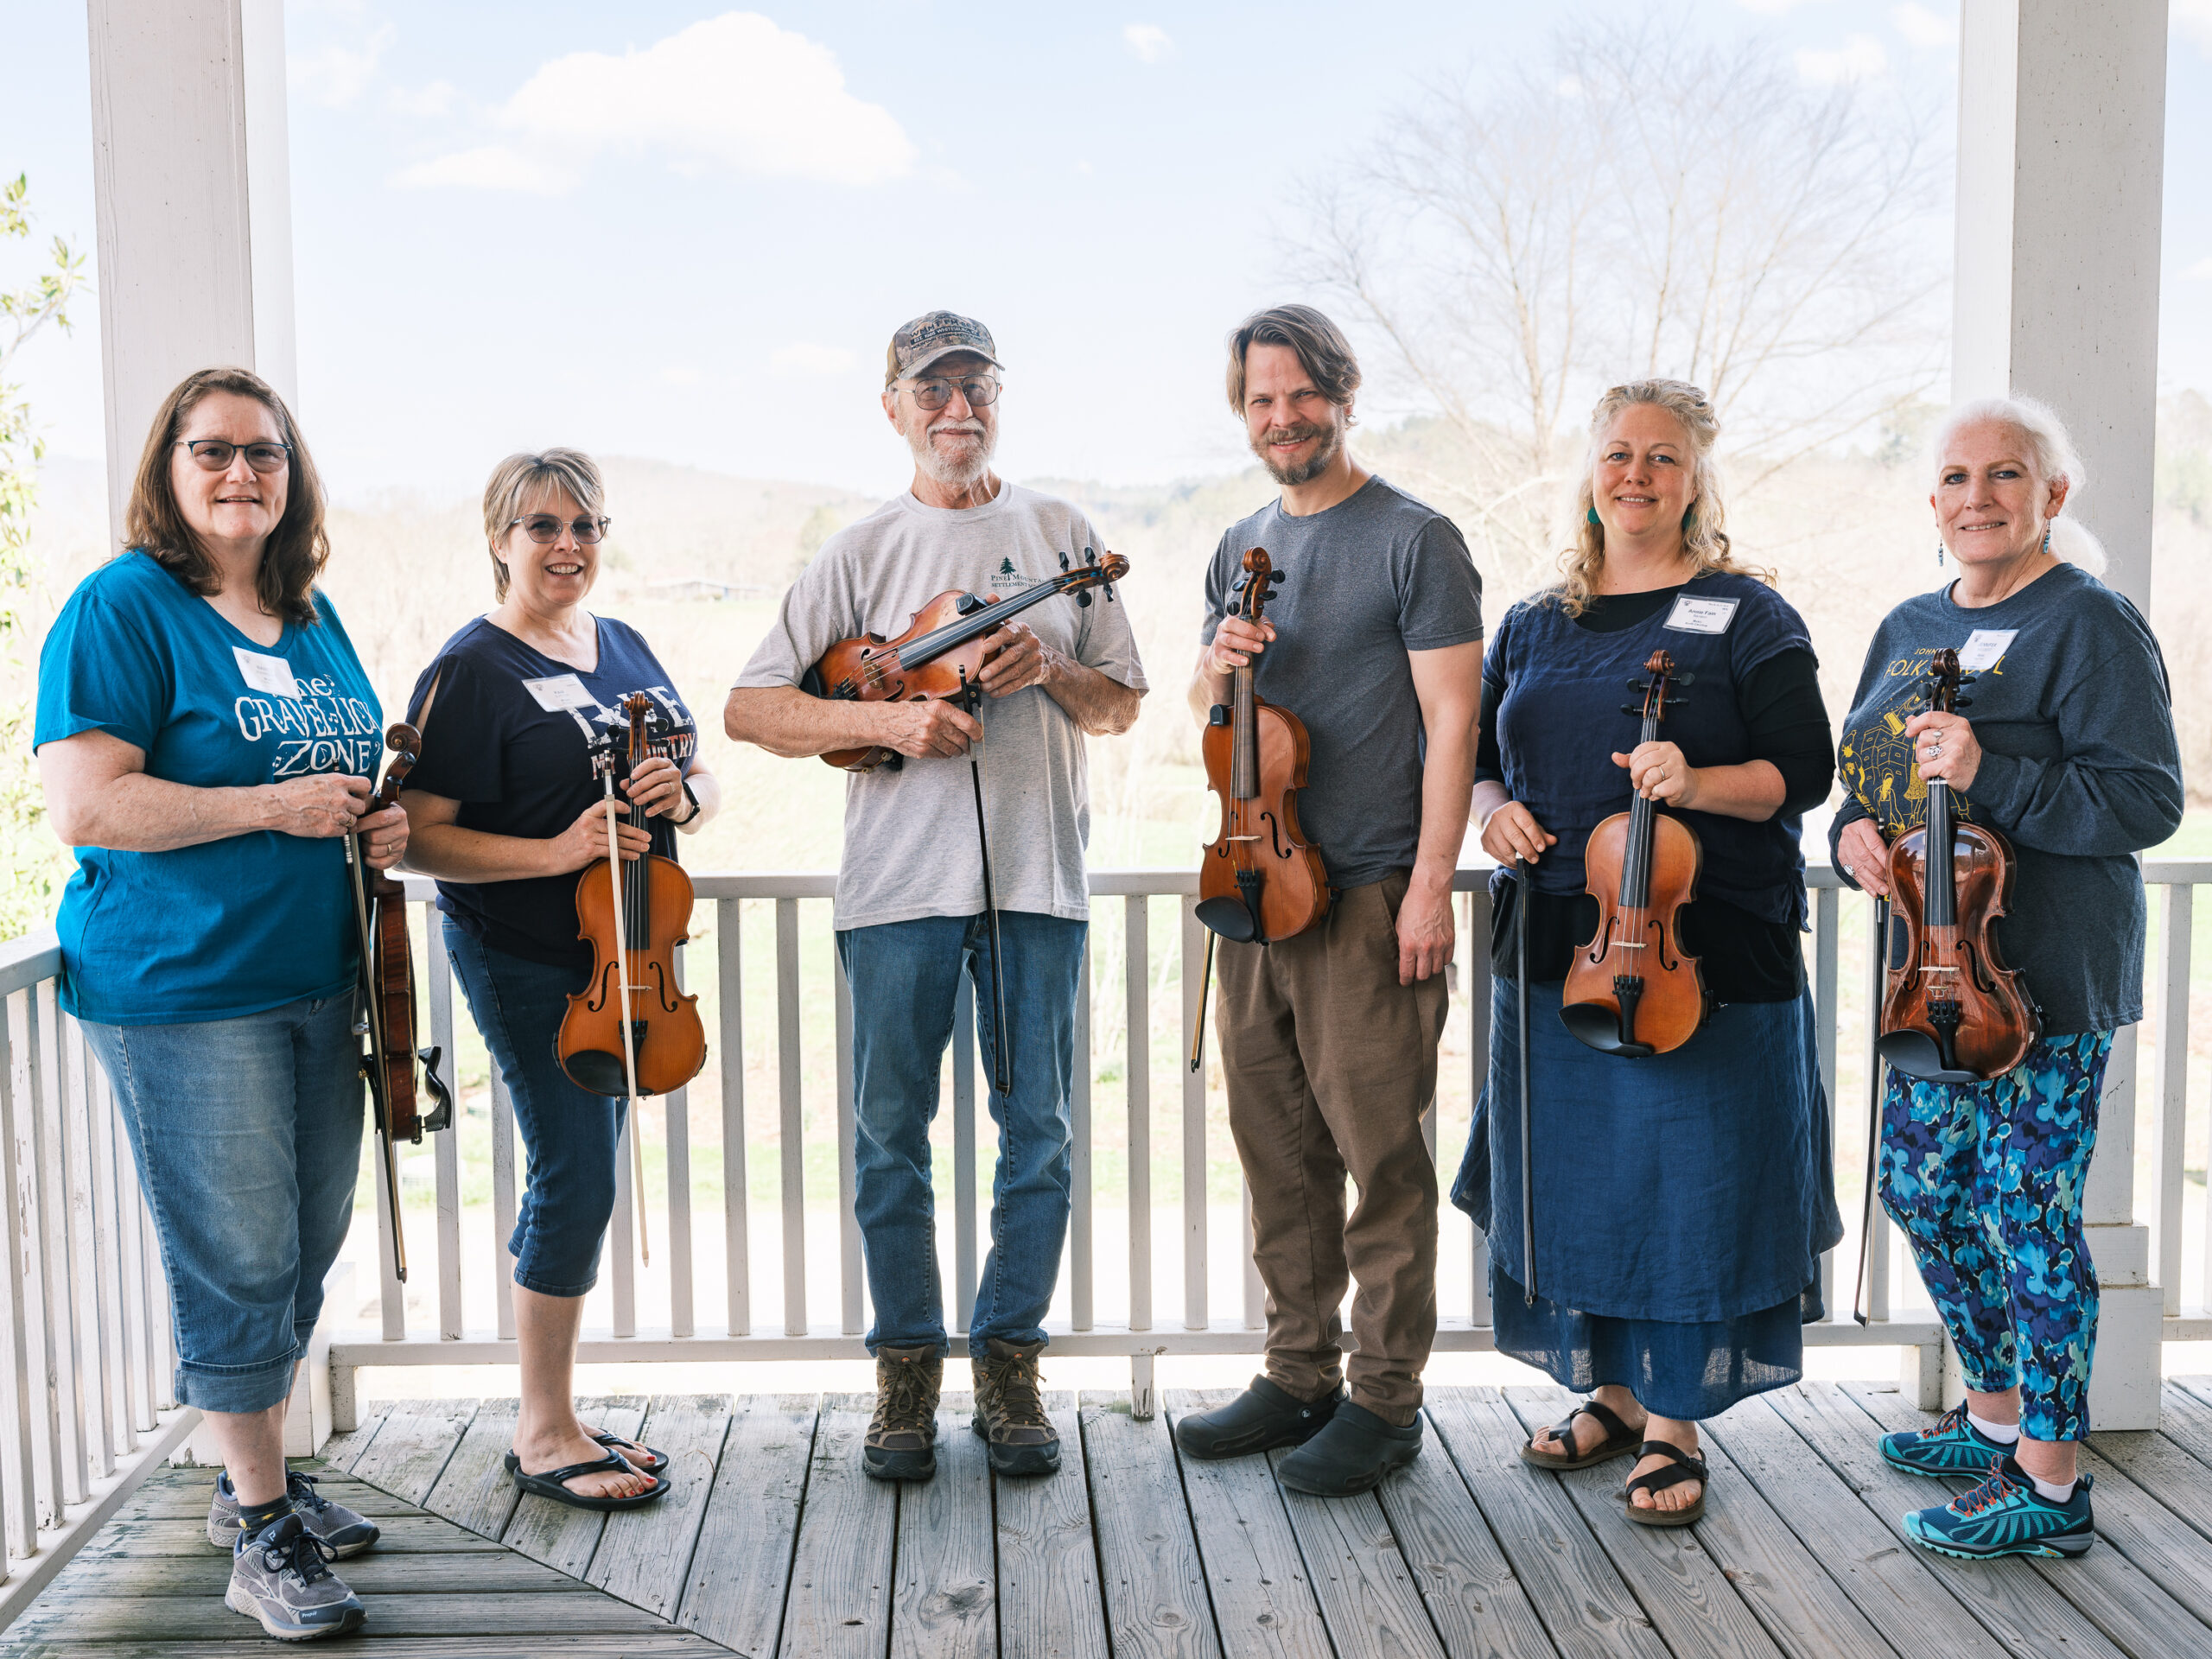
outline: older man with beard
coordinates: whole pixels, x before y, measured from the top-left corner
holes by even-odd
[[[1134,722],[1146,684],[1123,607],[1049,599],[987,637],[998,653],[980,671],[982,698],[970,712],[946,702],[823,701],[800,688],[830,645],[866,632],[896,637],[926,601],[948,590],[1010,596],[1104,548],[1094,529],[1071,505],[1003,481],[991,471],[1001,386],[992,336],[976,321],[936,310],[900,327],[889,346],[882,407],[915,457],[911,490],[831,537],[800,576],[727,701],[727,734],[788,758],[881,745],[903,759],[849,779],[843,851],[835,901],[837,948],[851,988],[856,1126],[855,1205],[876,1320],[866,1344],[877,1361],[878,1405],[863,1450],[866,1472],[880,1479],[923,1480],[933,1475],[936,1413],[947,1341],[934,1236],[929,1135],[962,972],[974,979],[982,1043],[1011,1063],[1008,1087],[988,1096],[1000,1135],[989,1251],[967,1326],[978,1433],[1000,1473],[1046,1474],[1058,1466],[1058,1440],[1041,1403],[1039,1363],[1069,1214],[1075,1010],[1087,929],[1085,735],[1122,734]],[[989,926],[975,790],[982,794],[999,926]],[[1007,1031],[996,1029],[993,942],[1001,952]],[[972,743],[989,756],[976,785],[966,758]]]
[[[1254,451],[1282,488],[1280,499],[1227,531],[1209,568],[1201,652],[1188,695],[1202,725],[1230,698],[1233,670],[1256,661],[1256,690],[1300,716],[1310,737],[1310,766],[1297,804],[1302,830],[1321,853],[1334,896],[1321,923],[1268,944],[1222,942],[1218,1029],[1231,1128],[1251,1193],[1255,1262],[1268,1294],[1265,1371],[1232,1403],[1178,1421],[1178,1443],[1192,1458],[1225,1458],[1296,1445],[1275,1471],[1284,1485],[1328,1497],[1364,1491],[1420,1451],[1421,1377],[1434,1334],[1438,1187],[1420,1122],[1433,1097],[1453,930],[1451,893],[1472,787],[1483,634],[1479,580],[1461,534],[1443,515],[1360,467],[1344,447],[1360,372],[1345,337],[1313,308],[1288,304],[1255,314],[1231,335],[1228,390]],[[1232,586],[1247,549],[1265,546],[1285,580],[1258,626],[1238,619]],[[1355,1355],[1344,1365],[1338,1307],[1353,1279]],[[1346,1173],[1359,1198],[1346,1217]]]

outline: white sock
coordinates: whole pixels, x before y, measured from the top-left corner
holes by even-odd
[[[2046,1501],[2056,1503],[2063,1503],[2069,1501],[2078,1484],[2078,1478],[2059,1484],[2046,1482],[2040,1478],[2031,1476],[2031,1479],[2037,1494]]]
[[[2017,1443],[2019,1438],[2019,1430],[2017,1424],[2000,1424],[1985,1419],[1969,1409],[1967,1415],[1971,1426],[1986,1439],[1995,1443],[2010,1446]]]

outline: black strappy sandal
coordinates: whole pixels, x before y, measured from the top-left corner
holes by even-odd
[[[1639,1447],[1638,1458],[1662,1454],[1672,1460],[1669,1465],[1625,1482],[1622,1494],[1630,1521],[1651,1528],[1681,1528],[1702,1519],[1711,1477],[1705,1459],[1669,1442],[1648,1440]],[[1636,1491],[1643,1491],[1656,1497],[1659,1492],[1693,1478],[1700,1483],[1701,1491],[1694,1503],[1675,1511],[1637,1505],[1632,1499]]]
[[[1638,1433],[1629,1428],[1619,1417],[1600,1403],[1592,1401],[1578,1406],[1562,1423],[1549,1427],[1547,1432],[1561,1446],[1570,1448],[1569,1455],[1538,1449],[1532,1438],[1519,1449],[1522,1460],[1533,1466],[1557,1471],[1570,1471],[1598,1465],[1637,1450],[1641,1443]],[[1571,1455],[1574,1419],[1589,1414],[1607,1431],[1605,1438],[1586,1454]]]
[[[566,1480],[595,1473],[641,1473],[617,1454],[537,1474],[526,1473],[521,1467],[518,1457],[511,1450],[505,1455],[505,1466],[522,1491],[540,1496],[569,1507],[593,1511],[613,1511],[636,1509],[659,1499],[671,1489],[669,1482],[656,1478],[648,1491],[627,1497],[610,1497],[578,1493],[565,1485]]]
[[[601,1433],[588,1435],[589,1439],[613,1452],[624,1445],[635,1445],[645,1454],[642,1459],[619,1453],[639,1474],[658,1478],[670,1466],[666,1453],[613,1433]]]

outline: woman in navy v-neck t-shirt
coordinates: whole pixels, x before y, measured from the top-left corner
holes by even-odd
[[[718,805],[718,789],[697,758],[698,728],[667,672],[634,628],[584,611],[607,527],[599,468],[578,451],[512,455],[494,471],[485,496],[486,530],[499,607],[456,632],[419,678],[409,702],[423,745],[404,799],[415,835],[410,864],[438,878],[445,950],[512,1100],[528,1156],[526,1185],[510,1243],[523,1391],[510,1467],[522,1490],[559,1501],[633,1508],[666,1492],[660,1454],[590,1429],[578,1419],[569,1386],[583,1298],[594,1287],[602,1238],[614,1205],[625,1103],[582,1090],[563,1070],[556,1049],[569,998],[585,989],[594,962],[592,945],[579,938],[578,872],[607,855],[607,813],[616,811],[623,854],[676,856],[676,830],[696,831]],[[627,726],[625,700],[645,696],[671,753],[632,768],[611,807],[592,760],[594,746]],[[626,823],[630,804],[644,804],[649,829]]]

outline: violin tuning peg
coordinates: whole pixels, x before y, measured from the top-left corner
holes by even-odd
[[[1640,705],[1621,705],[1619,712],[1628,715],[1639,715],[1643,712]]]
[[[1629,690],[1644,693],[1648,689],[1646,683],[1640,679],[1631,678],[1625,683]]]
[[[1681,671],[1675,674],[1672,677],[1675,684],[1686,687],[1694,683],[1696,677],[1693,672]]]
[[[1972,699],[1958,698],[1955,700],[1955,708],[1961,709],[1969,708],[1973,706]]]
[[[1078,607],[1088,608],[1091,603],[1091,594],[1087,591],[1082,591],[1076,594],[1075,601]]]

